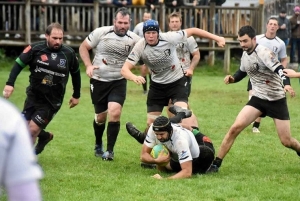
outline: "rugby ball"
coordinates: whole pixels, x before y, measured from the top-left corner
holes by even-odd
[[[164,155],[168,155],[169,153],[168,149],[162,144],[158,144],[154,146],[151,152],[151,156],[154,158],[157,158],[160,153],[163,152]],[[164,166],[168,164],[169,163],[166,163],[162,164],[159,165]]]

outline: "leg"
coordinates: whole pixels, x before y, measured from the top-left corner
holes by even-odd
[[[246,105],[240,112],[237,117],[234,123],[229,130],[225,136],[221,144],[217,157],[222,160],[226,155],[229,151],[235,140],[242,130],[252,123],[256,118],[262,114],[260,111],[255,108],[251,106]],[[218,167],[221,165],[220,163]]]
[[[93,124],[95,139],[95,150],[94,148],[95,156],[98,157],[102,157],[103,153],[103,144],[102,139],[105,128],[105,125],[107,117],[107,111],[102,112],[97,114],[95,114],[95,120],[93,120]],[[96,106],[95,107],[96,109]]]
[[[275,118],[273,119],[276,127],[279,138],[281,142],[285,147],[295,150],[300,157],[300,143],[295,138],[291,137],[290,124],[290,120],[283,120],[275,119]]]
[[[293,38],[291,38],[290,42],[291,46],[290,53],[290,63],[294,63],[295,59],[294,54],[295,56],[295,39]]]
[[[261,118],[262,117],[258,117],[253,123],[252,132],[255,133],[260,133],[259,126],[260,126]],[[249,100],[250,100],[252,96],[252,91],[253,93],[252,89],[252,85],[251,87],[251,90],[249,90]],[[249,86],[249,82],[251,86],[251,84],[250,79],[248,84]]]
[[[113,160],[114,158],[114,151],[113,153],[114,148],[120,129],[120,120],[122,108],[122,107],[123,106],[116,102],[109,102],[108,105],[108,112],[109,120],[108,118],[107,137],[107,148],[106,152],[102,155],[102,159],[105,160]]]

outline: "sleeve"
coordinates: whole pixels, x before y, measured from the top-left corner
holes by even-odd
[[[280,51],[278,53],[278,57],[281,58],[286,58],[287,56],[285,43],[282,41],[280,41],[280,48],[279,46]]]
[[[128,62],[134,65],[135,65],[141,60],[141,56],[145,45],[144,40],[139,40],[135,45],[129,55],[127,59],[125,60]]]
[[[178,44],[182,42],[186,42],[187,40],[187,34],[185,30],[182,30],[174,32],[161,33],[162,36],[166,37],[167,41],[175,45],[176,46]]]
[[[104,30],[103,30],[104,28],[98,28],[96,29],[87,36],[86,40],[89,45],[93,48],[95,48],[99,43],[101,39],[101,37],[104,32]]]
[[[80,98],[81,81],[81,77],[79,65],[78,59],[75,53],[76,52],[73,52],[72,57],[73,60],[70,72],[72,79],[73,90],[73,94],[72,97],[77,99]]]
[[[148,130],[146,137],[144,141],[144,143],[147,147],[152,148],[157,144],[156,142],[156,138],[152,128],[152,125],[151,125]]]
[[[188,43],[188,47],[189,51],[191,54],[197,51],[199,51],[198,45],[195,39],[193,38],[195,37],[190,37],[187,39]]]
[[[190,150],[188,142],[185,140],[178,140],[174,146],[176,150],[177,156],[178,154],[178,159],[180,164],[185,162],[193,160]]]

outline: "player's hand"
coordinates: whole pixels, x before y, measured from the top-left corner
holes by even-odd
[[[69,107],[72,108],[79,104],[79,99],[78,99],[71,97],[69,101]]]
[[[295,71],[291,69],[283,69],[283,72],[285,76],[292,78],[299,77],[300,76],[299,73],[298,73]]]
[[[167,156],[166,154],[163,149],[159,154],[155,160],[155,163],[158,164],[169,163],[170,161],[170,152],[168,152]]]
[[[156,174],[152,176],[152,178],[159,179],[163,179],[163,178],[160,174]]]
[[[89,66],[87,66],[86,69],[86,73],[88,76],[88,77],[92,78],[94,69],[99,69],[99,66],[95,66],[91,65]]]
[[[221,47],[225,47],[225,42],[226,44],[225,39],[224,37],[219,37],[219,39],[217,41],[218,46]]]
[[[3,97],[6,99],[8,99],[12,94],[14,90],[14,87],[10,86],[11,85],[6,85],[3,90]]]
[[[188,69],[184,72],[185,74],[185,76],[190,77],[194,76],[193,75],[193,70],[189,69]]]
[[[285,85],[284,88],[285,92],[289,92],[291,97],[293,97],[291,98],[295,97],[295,92],[291,86],[289,85]]]
[[[226,84],[234,83],[234,79],[231,75],[227,75],[226,77],[225,75],[224,82]]]
[[[134,82],[139,85],[142,84],[146,83],[146,79],[145,81],[144,77],[140,76],[137,76],[135,74],[132,80]]]

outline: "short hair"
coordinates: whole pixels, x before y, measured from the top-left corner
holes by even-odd
[[[51,23],[46,29],[45,33],[48,35],[50,35],[52,31],[54,28],[57,29],[62,30],[63,33],[63,29],[62,25],[57,22],[53,22],[55,23]]]
[[[125,16],[129,15],[130,16],[131,15],[129,11],[126,7],[121,7],[117,9],[114,15],[115,20],[116,18],[118,13],[119,13],[123,16]]]
[[[176,17],[180,19],[181,22],[182,20],[182,16],[180,12],[171,12],[173,13],[169,14],[168,18],[170,23],[170,20],[171,18]]]
[[[270,17],[267,22],[267,24],[268,24],[270,20],[276,20],[278,23],[278,18],[276,17]]]
[[[238,30],[238,34],[240,37],[245,35],[247,34],[251,39],[255,37],[256,36],[256,32],[254,28],[252,26],[248,25],[241,27],[239,31]]]

